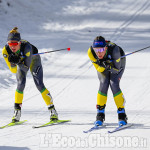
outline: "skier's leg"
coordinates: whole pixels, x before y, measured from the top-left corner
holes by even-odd
[[[109,74],[107,71],[104,75],[104,73],[96,72],[98,73],[98,77],[100,81],[100,85],[99,90],[97,96],[97,113],[96,120],[95,124],[98,125],[102,125],[104,120],[105,120],[105,108],[107,100],[107,93],[110,81],[109,80]]]
[[[21,114],[21,107],[23,99],[23,91],[25,87],[26,79],[26,73],[21,70],[18,68],[16,76],[17,80],[17,88],[15,94],[15,99],[14,110],[14,114],[12,120],[12,122],[16,122],[20,120]]]
[[[35,84],[38,90],[40,91],[43,98],[45,102],[48,107],[49,112],[50,110],[51,115],[50,119],[52,120],[54,119],[58,119],[58,115],[56,111],[54,106],[52,97],[50,93],[45,86],[43,82],[43,67],[42,69],[41,59],[39,55],[35,56],[34,56],[32,60],[30,70],[32,74]]]
[[[100,83],[99,90],[97,96],[97,105],[103,106],[106,105],[107,99],[107,92],[109,87],[110,81],[109,73],[107,71],[104,75],[104,73],[97,72]]]
[[[118,110],[117,110],[119,122],[119,125],[123,124],[122,125],[128,124],[127,123],[127,117],[125,111],[125,99],[121,90],[120,87],[119,82],[120,84],[120,80],[123,74],[124,70],[123,68],[118,74],[111,74],[110,77],[110,86],[114,96],[114,100]]]

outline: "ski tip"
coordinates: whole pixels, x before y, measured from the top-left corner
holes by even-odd
[[[59,121],[63,123],[64,122],[71,122],[71,120],[58,120],[59,123]]]
[[[22,121],[25,122],[27,122],[27,120]]]
[[[108,133],[112,133],[125,129],[130,127],[134,125],[131,123],[132,124],[127,124],[122,126],[118,126],[118,127],[111,131],[108,131]]]
[[[1,129],[3,129],[7,127],[18,125],[20,125],[26,122],[28,120],[22,120],[24,121],[14,122],[16,123],[11,122],[1,127],[0,128]]]
[[[39,127],[33,126],[31,127],[34,129]]]
[[[71,120],[66,120],[66,122],[71,122]]]
[[[43,126],[32,126],[33,129],[40,128]]]

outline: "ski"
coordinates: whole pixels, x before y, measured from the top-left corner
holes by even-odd
[[[34,126],[31,128],[38,128],[50,126],[59,124],[67,122],[70,122],[72,120],[54,120],[56,121],[51,121],[42,125],[38,126]]]
[[[112,133],[125,129],[130,127],[134,125],[132,124],[128,124],[126,125],[120,126],[110,131],[108,131],[108,133]]]
[[[106,124],[105,124],[101,126],[96,126],[96,125],[91,128],[88,130],[83,131],[83,133],[88,133],[93,131],[96,130],[102,129],[106,127]]]
[[[28,120],[24,120],[22,121],[16,122],[14,123],[12,122],[0,127],[0,129],[2,129],[8,127],[15,126],[16,125],[20,125],[27,121]]]

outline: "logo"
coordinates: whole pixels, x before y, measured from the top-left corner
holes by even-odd
[[[111,55],[108,55],[108,58],[111,59]]]
[[[30,52],[26,52],[28,53],[24,54],[28,57],[30,56]]]
[[[6,58],[7,58],[7,55],[5,54],[2,55]]]
[[[100,45],[98,46],[103,46],[104,43],[102,42],[95,42],[95,45],[97,46]]]
[[[46,95],[50,97],[50,102],[53,103],[53,99],[51,95],[50,94],[49,92],[48,94]]]
[[[120,58],[116,60],[117,63],[120,62]]]

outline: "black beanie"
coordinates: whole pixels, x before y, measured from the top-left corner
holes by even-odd
[[[8,35],[7,41],[13,40],[20,41],[21,39],[20,33],[17,31],[19,29],[16,27],[14,27],[10,32]]]

